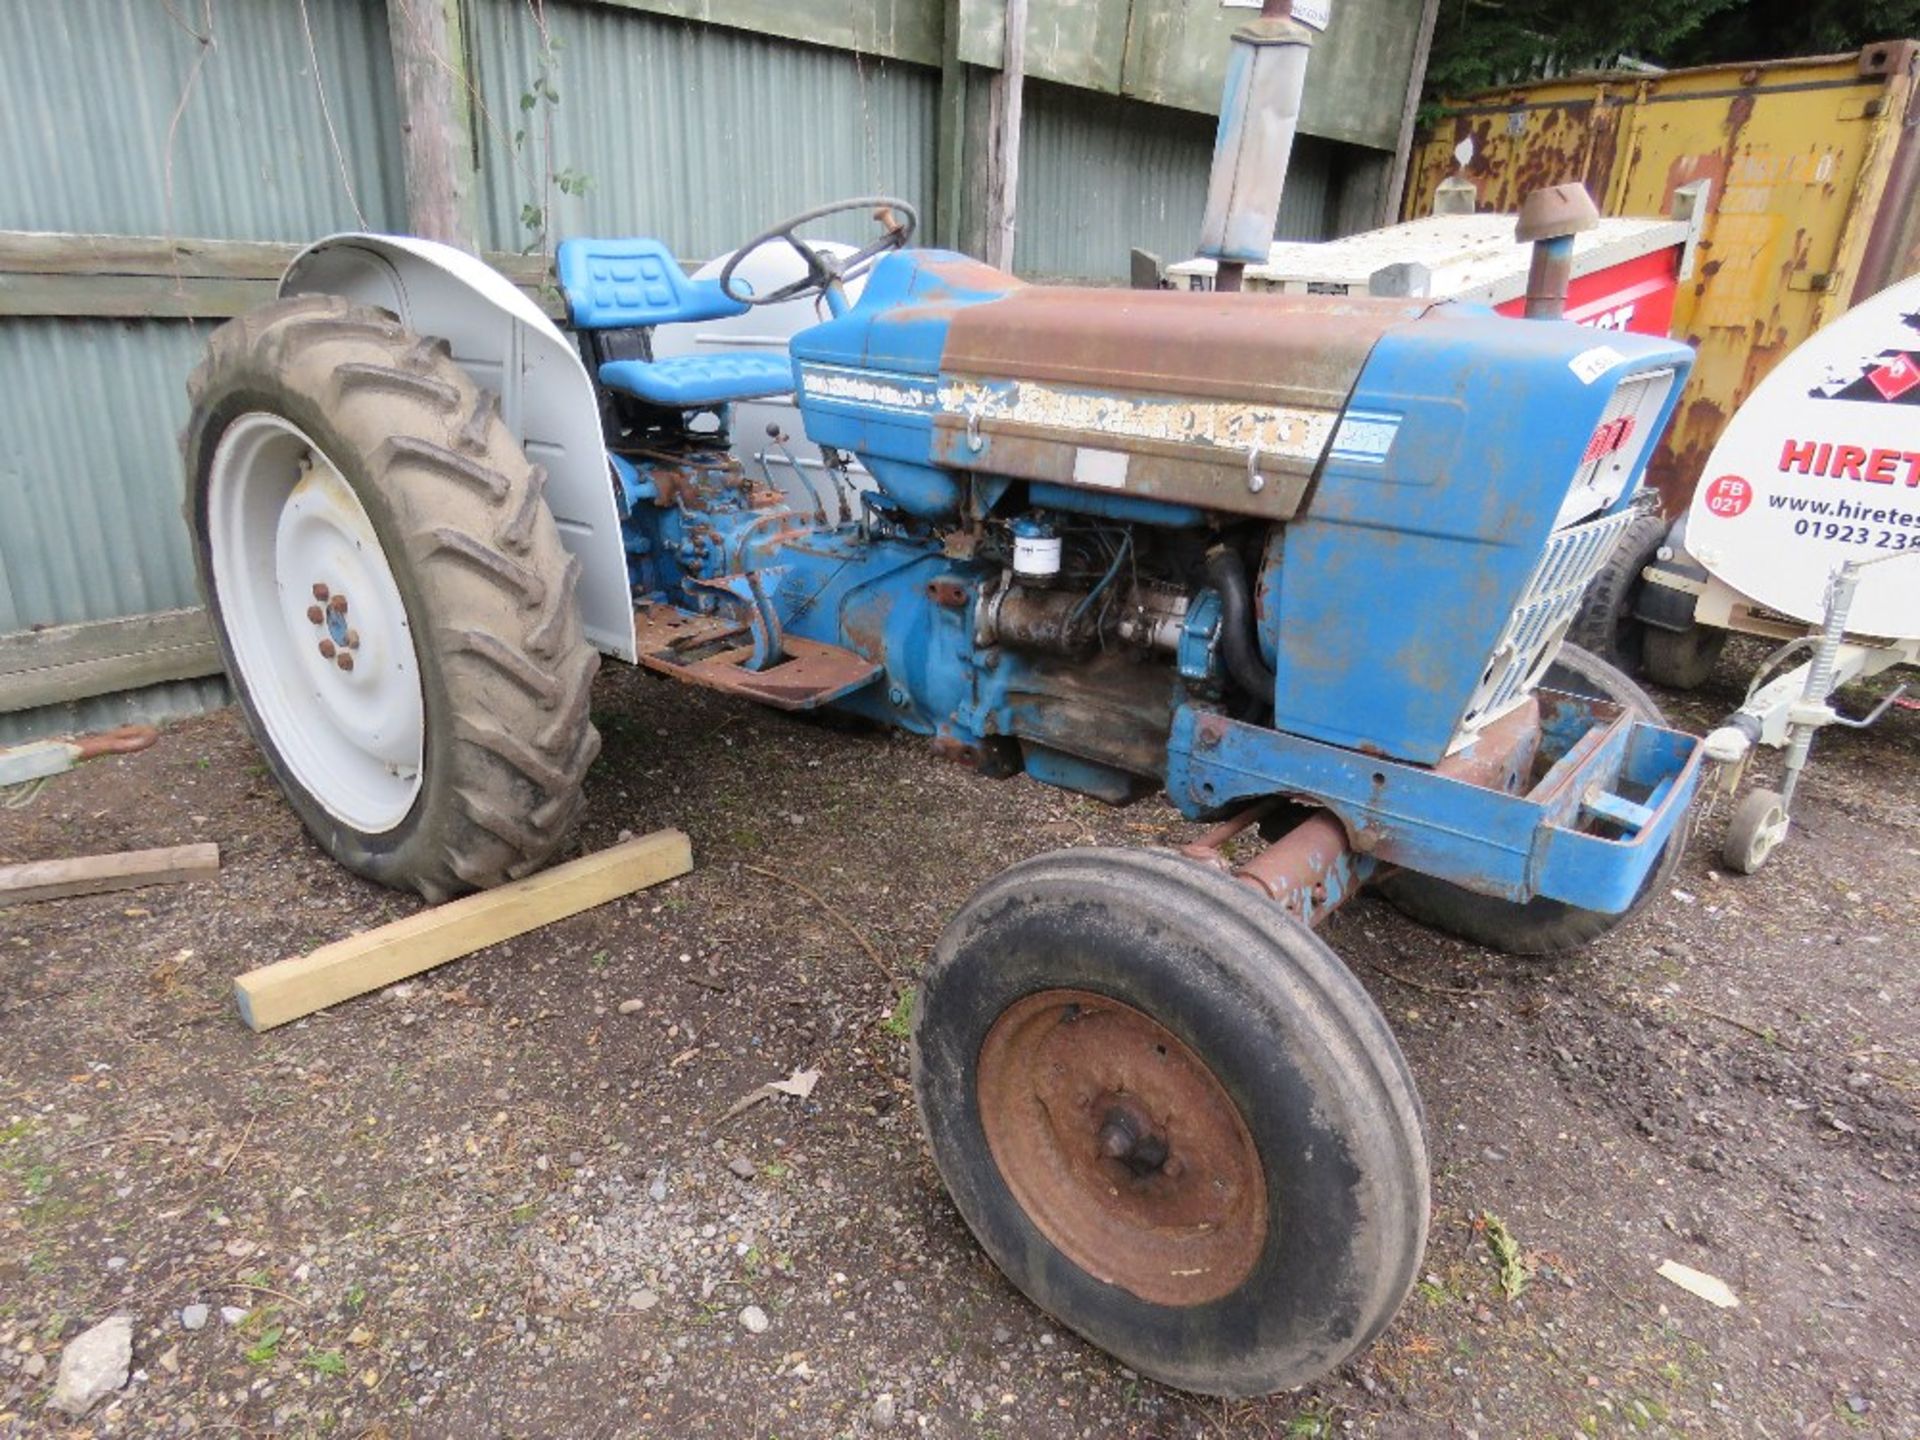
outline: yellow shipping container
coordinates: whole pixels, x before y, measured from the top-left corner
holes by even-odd
[[[1432,213],[1435,187],[1455,176],[1475,184],[1479,209],[1512,212],[1538,186],[1580,180],[1608,216],[1686,215],[1704,203],[1702,236],[1677,292],[1672,333],[1698,348],[1697,368],[1650,472],[1672,512],[1684,506],[1728,418],[1786,351],[1857,302],[1920,269],[1916,81],[1920,41],[1871,44],[1856,54],[1645,74],[1613,73],[1544,81],[1449,102],[1415,149],[1403,211],[1407,219]]]

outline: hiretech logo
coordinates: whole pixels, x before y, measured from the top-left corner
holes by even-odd
[[[1868,483],[1920,488],[1920,451],[1899,450],[1840,443],[1789,438],[1784,442],[1778,467],[1781,474],[1791,474]]]

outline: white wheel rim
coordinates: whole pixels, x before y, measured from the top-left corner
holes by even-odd
[[[388,832],[405,820],[420,791],[425,738],[423,694],[412,628],[390,566],[361,502],[331,461],[301,430],[275,414],[249,411],[226,428],[211,461],[207,520],[213,583],[229,645],[256,713],[293,778],[335,819],[367,835]]]

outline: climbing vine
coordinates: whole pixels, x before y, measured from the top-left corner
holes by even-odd
[[[561,99],[559,82],[564,41],[550,29],[544,0],[526,0],[538,39],[533,73],[518,98],[518,121],[510,139],[527,191],[519,210],[519,223],[526,236],[521,253],[547,255],[551,249],[555,196],[585,197],[593,187],[591,175],[570,165],[555,168],[555,118]]]

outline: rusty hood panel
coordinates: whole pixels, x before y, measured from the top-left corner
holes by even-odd
[[[1142,501],[1283,520],[1295,512],[1369,354],[1382,336],[1421,318],[1434,302],[1028,286],[955,254],[933,251],[891,255],[877,265],[858,304],[844,315],[794,337],[792,347],[808,436],[859,455],[888,494],[923,517],[953,513],[952,471],[973,471],[1104,492],[1107,508]]]
[[[1430,302],[1179,291],[1131,291],[1032,286],[954,314],[941,363],[947,373],[991,379],[1035,380],[1076,387],[1129,390],[1182,398],[1251,401],[1337,410],[1345,401],[1367,356],[1382,333],[1425,314]]]
[[[1382,335],[1425,314],[1431,302],[1168,291],[1151,292],[1029,287],[955,315],[945,343],[934,438],[935,460],[956,467],[979,466],[1030,480],[1126,493],[1137,498],[1280,521],[1295,514],[1369,354]]]

